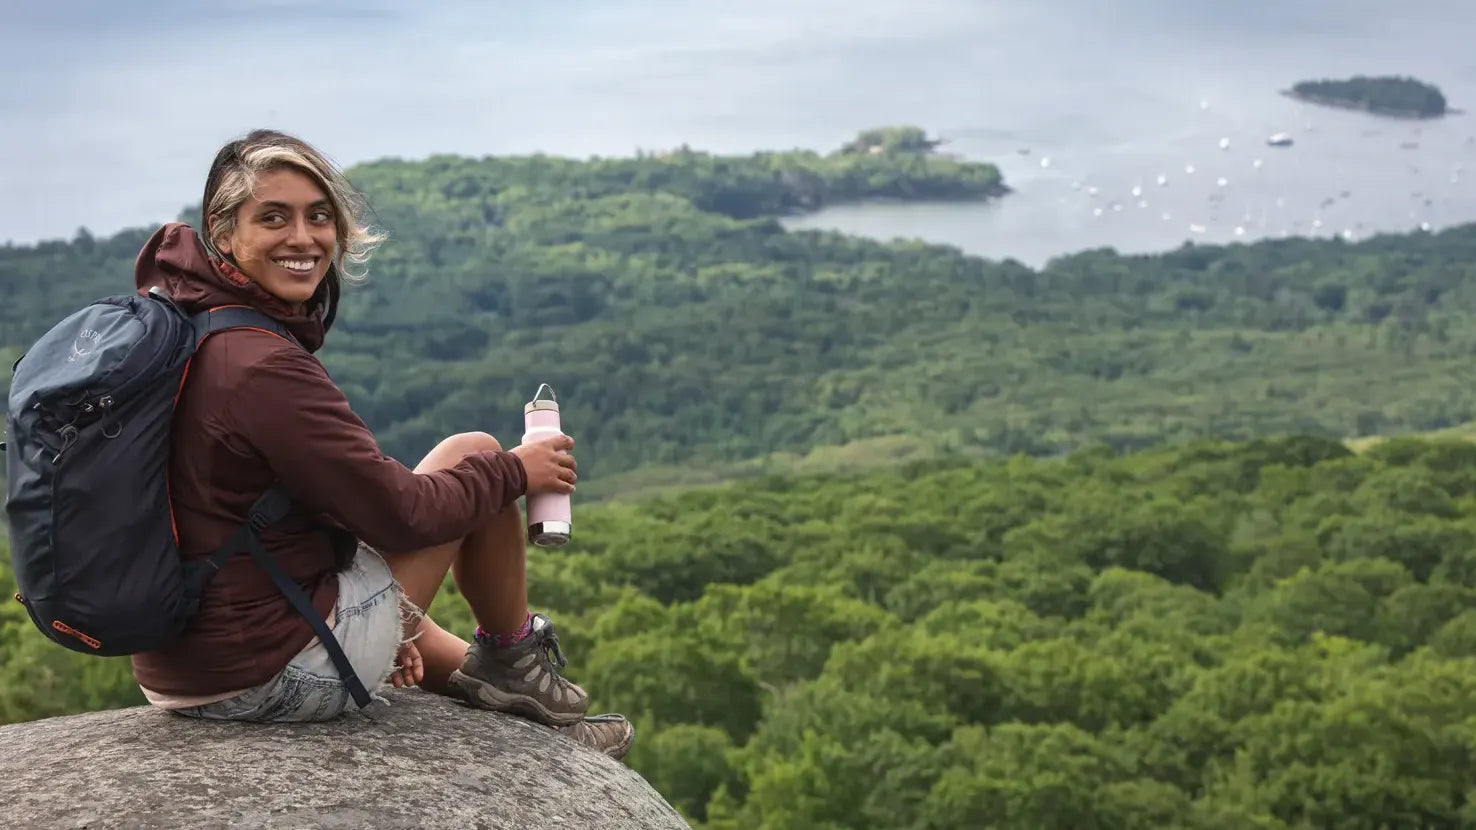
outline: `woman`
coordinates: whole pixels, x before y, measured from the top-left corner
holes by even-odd
[[[586,693],[560,675],[549,654],[564,664],[551,622],[527,609],[522,517],[516,499],[525,494],[573,492],[577,478],[571,439],[559,437],[506,450],[484,432],[457,434],[442,441],[412,470],[381,454],[374,438],[314,356],[334,318],[340,280],[356,279],[380,239],[362,224],[362,201],[338,169],[307,143],[275,131],[256,131],[221,148],[206,180],[201,235],[182,223],[165,225],[145,244],[135,268],[138,291],[161,287],[188,313],[219,305],[247,304],[281,322],[301,345],[264,331],[238,330],[203,341],[177,401],[169,467],[170,493],[179,542],[187,560],[207,556],[241,526],[254,499],[277,481],[293,496],[293,512],[262,534],[267,549],[312,600],[365,684],[422,685],[475,706],[524,715],[617,758],[628,750],[634,730],[620,715],[585,718]],[[308,721],[335,718],[349,706],[349,694],[312,629],[247,555],[237,555],[214,576],[189,631],[170,648],[133,657],[134,675],[151,703],[191,717],[263,721]],[[427,608],[449,570],[479,623],[472,643],[442,629],[418,609]]]

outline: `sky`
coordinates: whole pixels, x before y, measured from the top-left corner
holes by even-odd
[[[1097,168],[1167,151],[1154,142],[1197,129],[1188,121],[1195,102],[1209,98],[1221,127],[1262,131],[1272,89],[1308,74],[1393,71],[1432,74],[1451,91],[1476,93],[1476,4],[1465,0],[1113,0],[809,0],[565,2],[278,2],[274,0],[59,2],[25,4],[6,0],[5,27],[0,33],[0,194],[0,241],[68,237],[81,225],[98,234],[170,220],[198,197],[206,166],[220,144],[260,125],[289,130],[346,164],[384,157],[545,152],[571,156],[622,155],[683,144],[716,152],[838,147],[861,128],[911,122],[954,138],[956,150],[1000,162],[1021,142],[1052,147]],[[1041,240],[1048,248],[1071,247],[1067,221],[1058,239]]]

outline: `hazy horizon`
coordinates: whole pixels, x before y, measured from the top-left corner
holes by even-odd
[[[1455,106],[1476,111],[1476,61],[1465,47],[1476,35],[1476,10],[1457,0],[1412,0],[1392,8],[1372,0],[1224,3],[1133,0],[1106,8],[1060,0],[916,0],[900,2],[816,0],[796,6],[763,0],[739,10],[714,2],[643,2],[619,9],[586,0],[526,8],[454,2],[426,8],[380,2],[234,0],[199,9],[176,2],[66,2],[15,11],[0,41],[0,65],[12,82],[0,91],[0,189],[10,196],[0,208],[0,239],[21,243],[72,236],[80,226],[100,235],[172,219],[197,199],[207,162],[221,143],[260,125],[294,131],[347,165],[380,158],[544,152],[583,158],[678,146],[726,154],[801,147],[828,152],[866,127],[908,122],[949,139],[951,151],[999,164],[1016,194],[972,212],[925,205],[910,213],[856,210],[812,218],[820,224],[870,233],[928,235],[981,253],[1039,261],[1051,253],[1112,243],[1126,250],[1169,247],[1213,190],[1214,166],[1236,171],[1223,225],[1285,209],[1289,217],[1264,219],[1247,237],[1308,219],[1310,206],[1345,188],[1354,192],[1327,221],[1370,231],[1429,220],[1440,226],[1476,219],[1476,198],[1449,179],[1476,127],[1476,114],[1416,125],[1316,109],[1317,128],[1286,153],[1253,146],[1304,111],[1275,92],[1299,78],[1391,73],[1415,75],[1440,85]],[[1099,222],[1069,187],[1120,191],[1203,151],[1201,183],[1164,191],[1132,221]],[[1265,157],[1263,190],[1238,189],[1253,155]],[[1394,214],[1389,205],[1417,191],[1432,204]],[[1233,152],[1218,155],[1208,139],[1234,135]],[[1399,148],[1414,126],[1423,130],[1418,152]]]

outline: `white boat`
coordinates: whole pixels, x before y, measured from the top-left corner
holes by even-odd
[[[1290,146],[1294,143],[1293,138],[1287,133],[1281,131],[1270,136],[1266,139],[1266,143],[1270,146],[1279,147],[1285,147]]]

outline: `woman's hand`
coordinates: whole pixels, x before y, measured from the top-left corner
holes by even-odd
[[[511,451],[519,457],[525,469],[527,480],[526,494],[552,493],[567,494],[574,491],[577,479],[576,462],[569,452],[574,446],[574,440],[566,435],[558,435],[518,446]]]
[[[420,683],[424,675],[423,659],[413,641],[406,641],[401,646],[395,661],[396,669],[391,672],[390,680],[397,689],[416,685]]]

